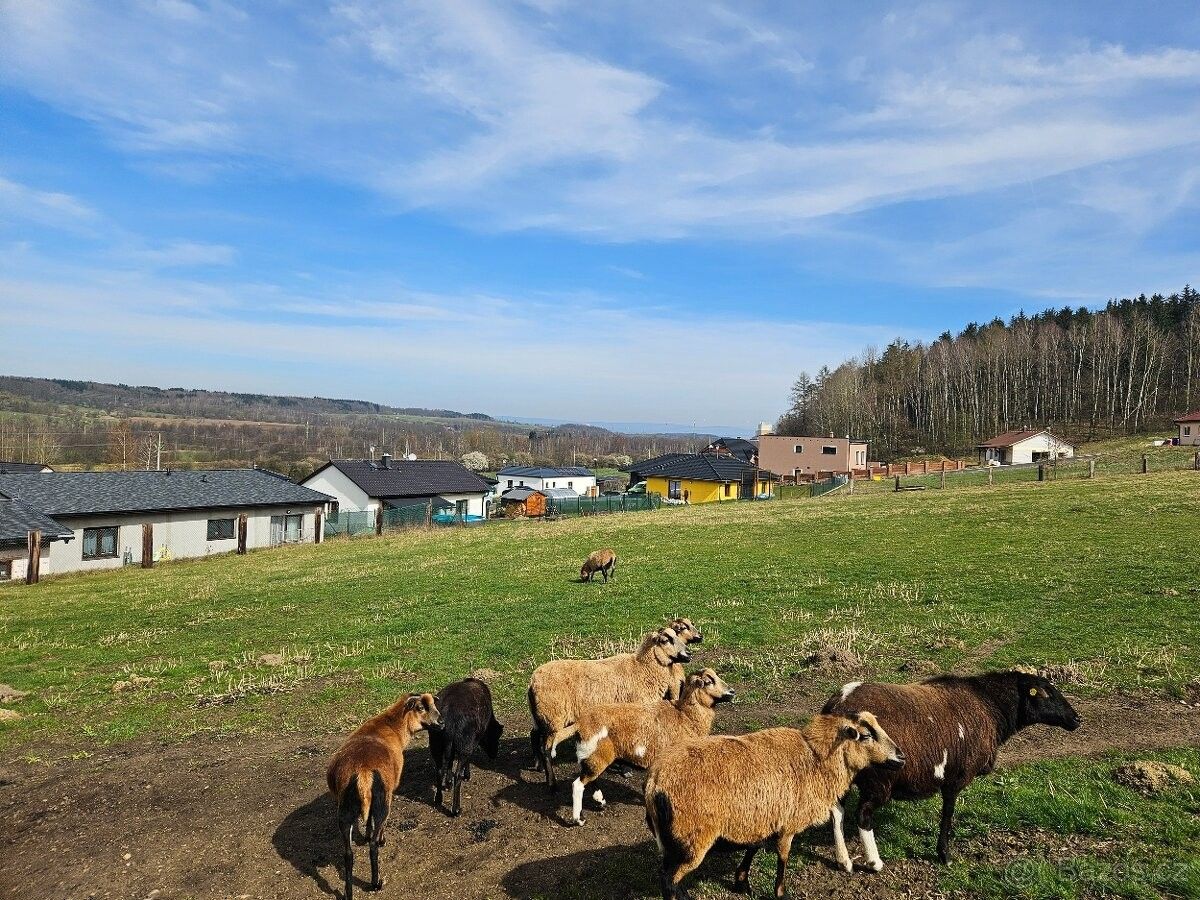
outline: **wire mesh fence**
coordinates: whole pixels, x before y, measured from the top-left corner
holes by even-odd
[[[546,516],[571,517],[659,509],[662,504],[662,496],[657,493],[606,495],[594,497],[580,497],[572,499],[551,498],[547,500]]]

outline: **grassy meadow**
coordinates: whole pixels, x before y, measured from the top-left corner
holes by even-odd
[[[475,669],[488,668],[505,720],[524,723],[524,687],[532,667],[553,655],[595,656],[624,647],[663,616],[688,613],[706,626],[699,662],[717,667],[739,690],[751,724],[772,724],[798,690],[817,697],[848,678],[809,659],[816,651],[848,650],[859,659],[855,676],[907,681],[934,669],[1049,664],[1073,694],[1181,695],[1200,672],[1200,569],[1196,554],[1200,474],[1181,473],[1030,483],[683,508],[551,522],[504,522],[477,528],[408,532],[90,575],[68,576],[0,589],[0,681],[31,693],[13,706],[24,718],[0,725],[0,749],[7,757],[55,764],[98,745],[144,738],[176,740],[201,732],[326,733],[341,730],[409,688],[434,689]],[[970,788],[958,820],[965,846],[1018,845],[990,864],[956,862],[936,875],[941,888],[987,897],[1200,896],[1200,798],[1192,788],[1144,799],[1110,780],[1115,759],[1044,760],[1004,770]],[[884,858],[930,857],[937,803],[893,804],[879,817]],[[645,847],[630,847],[593,872],[656,893]],[[577,567],[588,551],[608,544],[621,557],[614,583],[578,584]],[[1186,748],[1155,754],[1200,776],[1200,750]],[[758,878],[768,882],[774,861],[764,853]]]

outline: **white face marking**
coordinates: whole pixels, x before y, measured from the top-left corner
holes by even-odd
[[[961,722],[958,725],[958,732],[960,740],[965,739],[965,731],[964,727]]]
[[[867,830],[859,828],[859,834],[863,847],[866,858],[866,864],[874,871],[878,872],[884,867],[878,851],[873,830]]]
[[[942,762],[934,767],[933,773],[935,780],[943,781],[945,777],[945,771],[948,760],[948,750],[944,749],[943,754]]]
[[[582,803],[584,791],[584,787],[581,779],[577,778],[572,784],[572,820],[577,824],[582,824]]]
[[[862,683],[861,681],[856,681],[845,684],[841,690],[840,696],[843,701],[847,700],[848,698]]]
[[[604,725],[592,738],[580,742],[577,746],[577,759],[581,761],[585,759],[594,753],[600,741],[606,738],[608,734],[608,729]]]
[[[639,758],[644,757],[647,748],[642,745],[638,745],[635,747],[634,754]]]

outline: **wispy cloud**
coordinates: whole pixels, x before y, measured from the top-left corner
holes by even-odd
[[[0,176],[0,225],[21,222],[33,222],[72,230],[87,226],[98,218],[96,211],[78,198],[63,192],[41,190],[24,185]]]

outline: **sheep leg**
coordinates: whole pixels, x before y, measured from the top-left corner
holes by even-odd
[[[937,855],[939,863],[946,864],[949,859],[949,846],[953,829],[953,818],[955,810],[958,788],[943,787],[942,796],[942,808],[937,847]]]
[[[458,817],[461,813],[461,804],[460,800],[461,790],[461,784],[465,780],[464,773],[467,769],[467,763],[461,758],[457,769],[453,771],[451,776],[453,780],[453,794],[451,814]]]
[[[734,882],[732,889],[734,893],[749,894],[751,890],[749,882],[749,875],[752,863],[754,858],[761,848],[758,844],[747,849],[735,873]]]
[[[606,738],[600,741],[594,751],[580,760],[581,772],[572,785],[572,821],[578,825],[584,824],[582,813],[582,803],[587,785],[595,781],[609,766],[616,757],[614,744]],[[606,807],[606,802],[601,791],[596,788],[593,797],[602,810]]]
[[[554,760],[558,743],[566,736],[561,732],[556,730],[548,732],[544,740],[542,757],[545,769],[547,787],[553,791],[556,787],[556,778],[554,770]]]
[[[544,771],[544,764],[542,750],[542,732],[540,728],[536,727],[530,731],[530,741],[533,758],[533,765],[530,771]]]
[[[344,900],[352,900],[353,892],[353,882],[354,850],[352,841],[353,827],[353,821],[342,825],[344,873]]]
[[[873,871],[878,872],[883,868],[883,863],[878,851],[874,833],[873,813],[890,799],[890,787],[885,794],[877,788],[859,785],[859,801],[856,815],[860,839],[862,843],[866,866]]]
[[[692,900],[691,895],[681,884],[682,879],[699,866],[712,842],[711,840],[702,852],[697,852],[687,855],[681,852],[682,848],[677,850],[669,849],[665,850],[661,877],[663,900]]]
[[[369,854],[371,869],[371,882],[367,889],[371,891],[376,891],[381,890],[383,885],[379,873],[379,840],[373,832],[369,842]]]
[[[778,836],[776,848],[778,857],[775,885],[775,898],[782,898],[786,896],[786,891],[784,885],[786,866],[790,855],[790,851],[794,835],[787,834]]]
[[[844,833],[844,810],[840,803],[835,803],[831,810],[831,824],[837,862],[848,873],[853,871],[853,865],[846,845]]]

